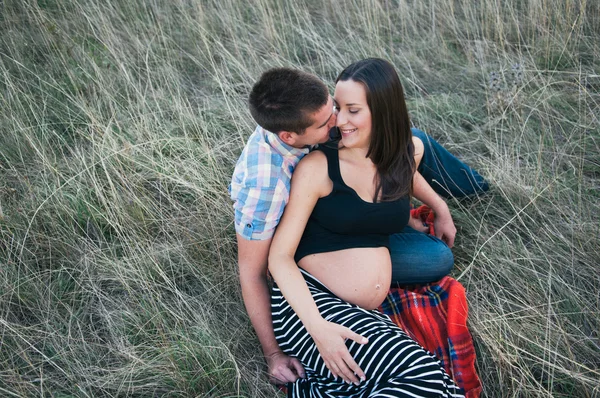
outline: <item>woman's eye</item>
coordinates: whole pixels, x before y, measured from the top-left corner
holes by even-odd
[[[358,113],[358,110],[351,109],[350,108],[349,113],[354,114]]]

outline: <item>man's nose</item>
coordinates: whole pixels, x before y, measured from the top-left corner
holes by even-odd
[[[346,122],[345,119],[345,118],[342,113],[338,111],[335,115],[335,122],[337,126],[342,126]]]
[[[337,111],[334,111],[332,117],[331,117],[328,125],[329,127],[330,128],[336,125],[337,121],[337,117],[338,113]]]

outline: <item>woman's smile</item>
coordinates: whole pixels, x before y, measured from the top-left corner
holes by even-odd
[[[342,133],[342,134],[347,135],[348,135],[355,132],[357,129],[358,128],[348,129],[344,129],[340,128],[340,129]]]

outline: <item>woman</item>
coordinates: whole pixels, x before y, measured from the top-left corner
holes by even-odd
[[[273,323],[276,337],[284,353],[297,357],[305,367],[307,378],[298,380],[288,391],[290,396],[322,396],[327,394],[353,396],[462,396],[460,390],[443,370],[439,363],[385,316],[375,310],[385,298],[391,281],[391,262],[388,247],[389,235],[401,231],[409,221],[409,199],[411,194],[434,209],[443,222],[453,222],[447,207],[416,171],[413,146],[402,86],[392,65],[381,59],[367,59],[351,65],[342,72],[336,81],[335,98],[338,108],[337,122],[343,145],[343,149],[325,147],[306,156],[298,165],[293,176],[290,199],[273,239],[269,259],[269,269],[275,281],[271,296]]]

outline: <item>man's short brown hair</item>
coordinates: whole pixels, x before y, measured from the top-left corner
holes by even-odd
[[[327,86],[316,76],[296,69],[288,68],[275,68],[264,72],[259,80],[253,87],[249,97],[249,107],[254,120],[263,128],[275,133],[286,131],[302,134],[314,121],[309,117],[328,103],[329,96]]]

